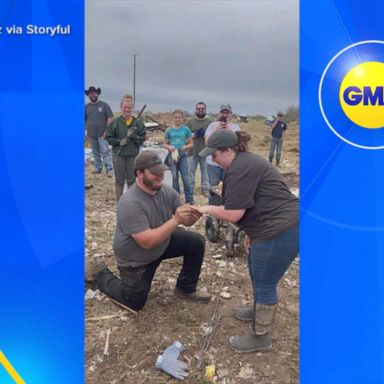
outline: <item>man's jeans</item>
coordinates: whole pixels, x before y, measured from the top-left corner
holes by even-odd
[[[205,241],[204,237],[195,232],[185,230],[178,228],[172,233],[170,243],[163,254],[156,260],[144,266],[138,267],[133,267],[119,268],[121,280],[117,277],[108,269],[102,270],[97,277],[98,284],[98,288],[107,295],[135,310],[141,310],[144,306],[146,302],[154,275],[157,268],[163,260],[179,257],[183,255],[183,265],[177,280],[176,287],[186,293],[194,293],[196,289],[202,265],[205,249]]]
[[[260,243],[252,242],[250,250],[250,254],[247,258],[249,271],[253,287],[254,301],[259,304],[276,304],[278,300],[276,287],[281,278],[287,270],[291,263],[297,255],[299,250],[299,233],[298,224],[296,226],[280,235],[280,236],[272,240]]]
[[[275,149],[276,151],[276,161],[280,162],[282,146],[283,141],[282,138],[277,138],[271,137],[270,149],[269,156],[269,161],[272,162],[274,155]]]
[[[221,167],[212,165],[211,164],[207,164],[207,171],[209,179],[209,183],[211,188],[219,184],[224,178],[224,171]],[[209,205],[213,204],[213,199],[212,201],[211,195],[208,200]]]
[[[190,204],[194,203],[193,193],[190,187],[189,177],[188,176],[189,172],[188,165],[188,156],[184,153],[180,153],[182,151],[178,151],[180,155],[178,162],[172,162],[172,167],[173,187],[180,195],[179,178],[179,171],[183,182],[186,203]]]
[[[189,174],[190,190],[191,188],[192,193],[194,193],[195,185],[195,175],[198,164],[200,166],[201,176],[201,188],[203,193],[208,193],[209,191],[209,183],[207,169],[205,159],[200,156],[196,155],[198,156],[190,155],[192,156],[188,156]]]
[[[96,171],[102,171],[103,167],[103,162],[107,172],[113,169],[112,162],[112,158],[111,156],[108,142],[102,137],[94,138],[88,137],[91,146],[94,159],[94,165]]]

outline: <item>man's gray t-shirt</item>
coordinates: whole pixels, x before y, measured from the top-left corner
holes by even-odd
[[[201,119],[195,116],[190,119],[186,122],[186,126],[190,128],[193,134],[193,148],[189,151],[189,155],[198,156],[200,152],[205,148],[205,133],[207,128],[212,122],[209,117],[205,117]]]
[[[225,173],[223,184],[223,199],[225,208],[229,210],[245,209],[244,215],[236,224],[246,232],[253,241],[260,242],[270,240],[291,228],[298,223],[298,199],[290,191],[278,171],[266,160],[260,156],[249,152],[240,152]]]
[[[112,111],[109,105],[103,101],[99,101],[95,103],[87,103],[85,107],[85,119],[87,130],[87,136],[91,138],[95,138],[103,136],[107,126],[107,122],[108,118],[113,117]]]
[[[157,246],[149,250],[146,250],[138,245],[131,235],[159,227],[172,218],[176,210],[181,204],[180,197],[174,189],[164,184],[160,190],[154,195],[150,195],[142,190],[134,183],[120,199],[117,206],[117,224],[113,244],[117,262],[119,267],[135,267],[148,264],[160,257],[168,246],[170,241],[170,236]]]

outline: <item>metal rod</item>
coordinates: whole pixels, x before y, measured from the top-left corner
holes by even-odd
[[[219,292],[217,297],[213,314],[209,325],[210,333],[204,336],[204,339],[199,356],[196,367],[200,370],[206,351],[207,353],[208,349],[218,325],[220,317],[218,313],[219,306],[220,300],[220,295],[224,286],[227,277],[228,269],[229,259],[230,258],[226,257],[226,262],[224,275],[222,279]]]

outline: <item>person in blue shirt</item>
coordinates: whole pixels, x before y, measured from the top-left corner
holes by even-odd
[[[187,204],[194,204],[193,193],[190,186],[188,174],[188,158],[187,153],[193,146],[192,132],[188,127],[183,124],[184,116],[181,110],[176,110],[172,114],[173,126],[165,130],[163,147],[169,151],[169,156],[172,160],[171,165],[173,181],[173,187],[180,195],[179,178],[179,173],[180,173],[184,187],[185,199]]]

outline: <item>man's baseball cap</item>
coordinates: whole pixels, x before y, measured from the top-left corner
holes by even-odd
[[[226,110],[232,113],[232,109],[230,104],[222,104],[219,109],[219,112],[221,112],[225,110]]]
[[[221,129],[215,132],[209,136],[206,146],[199,154],[199,156],[204,157],[211,155],[219,148],[227,148],[239,144],[238,136],[233,131],[226,129]]]
[[[139,170],[143,171],[146,169],[150,171],[151,173],[159,175],[164,173],[164,171],[171,169],[165,165],[164,165],[160,157],[156,152],[147,150],[142,152],[136,157],[135,162],[135,171]]]

